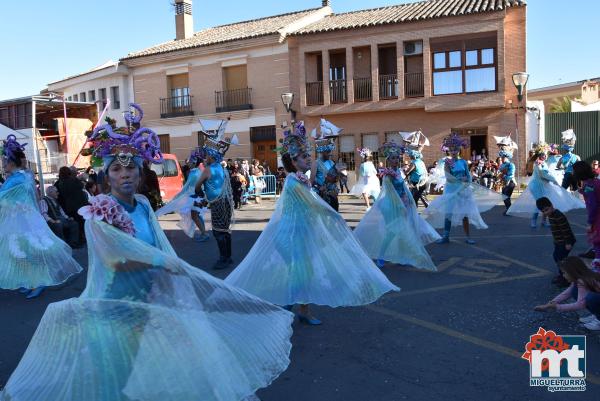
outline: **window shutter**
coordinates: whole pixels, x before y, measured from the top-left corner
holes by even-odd
[[[340,137],[340,152],[354,152],[355,150],[355,142],[354,135],[343,135],[341,136]]]
[[[362,140],[363,144],[362,146],[376,152],[379,148],[379,141],[378,134],[363,134]]]

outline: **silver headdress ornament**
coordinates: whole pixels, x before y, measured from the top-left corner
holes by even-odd
[[[216,161],[220,162],[231,145],[238,141],[236,135],[230,140],[224,139],[225,130],[229,120],[220,120],[198,119],[201,126],[200,132],[205,136],[205,141],[203,147],[204,153],[213,157]]]
[[[565,131],[564,130],[561,134],[563,143],[563,149],[568,150],[573,150],[574,147],[577,139],[575,133],[573,129],[569,129]]]
[[[430,143],[428,139],[422,132],[423,131],[417,130],[419,131],[407,132],[399,132],[403,139],[405,146],[411,149],[415,150],[422,151],[425,146],[430,146]]]
[[[494,136],[497,146],[502,150],[507,150],[509,151],[514,149],[518,149],[517,143],[513,141],[510,134],[509,135],[502,137],[498,136]]]
[[[319,129],[320,131],[318,133],[316,128],[312,130],[311,135],[315,140],[316,150],[318,153],[327,152],[332,152],[335,148],[335,143],[334,138],[338,137],[343,130],[343,129],[336,126],[332,123],[322,118],[321,117]]]

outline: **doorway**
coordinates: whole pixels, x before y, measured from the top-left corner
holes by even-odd
[[[250,138],[252,145],[252,152],[253,158],[258,160],[261,164],[266,161],[273,175],[277,170],[277,154],[276,150],[277,146],[276,137],[276,126],[263,126],[261,127],[250,127]]]
[[[486,153],[485,155],[489,160],[489,152],[487,148],[487,128],[469,128],[453,129],[450,131],[458,134],[462,137],[469,140],[469,146],[461,152],[461,157],[467,160],[471,160],[472,152],[475,151],[477,155],[481,155],[484,149]]]

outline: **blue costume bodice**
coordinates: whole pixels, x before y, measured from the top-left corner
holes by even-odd
[[[576,155],[570,152],[564,154],[561,159],[562,161],[562,165],[565,170],[565,173],[572,173],[573,171],[573,164],[580,160],[579,156]]]
[[[466,177],[470,179],[470,174],[467,162],[463,159],[457,159],[451,169],[451,174],[455,177],[459,179],[462,179]]]
[[[514,179],[515,173],[515,164],[509,161],[505,162],[500,165],[499,170],[504,174],[503,178],[505,182],[509,182]]]
[[[317,166],[315,178],[315,183],[320,186],[325,185],[325,177],[328,172],[335,166],[335,164],[332,160],[328,160],[324,161],[320,160]]]
[[[399,168],[392,169],[397,172],[399,176],[392,178],[392,182],[393,186],[397,193],[401,198],[404,196],[405,192],[405,188],[404,179],[403,179],[400,171]]]
[[[427,174],[427,170],[425,164],[422,159],[414,159],[416,160],[412,160],[412,164],[416,167],[414,169],[410,174],[410,181],[413,183],[418,183],[421,179],[423,176]]]
[[[219,163],[215,162],[209,166],[211,173],[211,178],[204,182],[204,188],[206,196],[209,201],[212,201],[221,195],[222,190],[225,177],[225,173],[223,168]]]
[[[26,182],[28,177],[27,176],[28,173],[24,170],[17,170],[10,174],[4,184],[0,188],[0,192],[8,190],[18,185],[22,184]]]

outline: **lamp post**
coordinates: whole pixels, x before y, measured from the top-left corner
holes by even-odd
[[[517,97],[519,104],[518,103],[515,119],[516,126],[517,158],[516,157],[517,164],[516,168],[517,172],[517,182],[521,181],[520,180],[520,155],[518,145],[519,147],[519,136],[518,115],[518,111],[521,107],[521,103],[523,100],[523,96],[527,82],[528,82],[529,74],[525,72],[516,72],[512,74],[513,83],[517,91]]]
[[[296,111],[292,109],[291,105],[292,105],[294,98],[294,93],[290,92],[286,92],[286,93],[281,94],[281,99],[288,113],[291,113],[292,121],[292,125],[295,121],[296,117]]]

